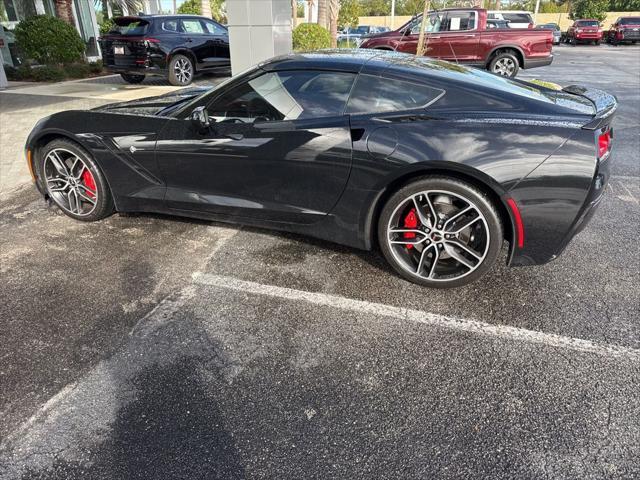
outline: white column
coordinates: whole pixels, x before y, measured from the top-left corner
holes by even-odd
[[[231,58],[232,74],[236,74],[271,57],[288,53],[292,50],[292,31],[291,4],[290,0],[227,0],[226,5],[229,27],[230,54]]]
[[[8,82],[4,68],[4,63],[2,51],[0,48],[0,89],[4,89],[8,86]]]

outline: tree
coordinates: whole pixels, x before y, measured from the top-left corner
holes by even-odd
[[[362,0],[362,16],[382,16],[389,15],[391,10],[391,0]]]
[[[573,8],[571,9],[570,18],[575,20],[584,18],[591,19],[596,19],[599,21],[603,21],[606,17],[607,11],[609,7],[609,0],[575,0],[573,3]]]
[[[55,0],[55,6],[56,16],[72,26],[74,25],[74,21],[72,5],[72,0]]]
[[[336,49],[337,45],[337,30],[340,7],[340,3],[339,0],[328,0],[329,31],[331,36],[331,47]]]
[[[203,15],[202,4],[204,0],[187,0],[177,9],[177,13],[197,15]],[[223,23],[227,23],[226,13],[223,7],[223,0],[209,0],[210,13],[209,17],[214,19],[219,22]]]
[[[422,0],[402,0],[397,2],[396,13],[398,15],[414,15],[418,14],[423,11],[424,1]]]
[[[316,0],[318,7],[318,12],[317,23],[326,29],[328,26],[328,19],[327,10],[328,0]]]
[[[636,11],[640,11],[640,0],[611,0],[609,4],[609,11],[617,11],[621,12]]]
[[[361,6],[359,0],[340,0],[340,6],[337,24],[341,27],[357,27],[361,13]]]

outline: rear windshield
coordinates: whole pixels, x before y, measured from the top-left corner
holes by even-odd
[[[526,13],[502,13],[503,19],[513,23],[533,23],[530,15]]]
[[[626,18],[622,18],[618,23],[621,25],[639,25],[640,23],[640,17],[628,17]]]
[[[108,33],[130,36],[137,36],[146,34],[149,27],[149,22],[145,20],[137,18],[128,18],[116,18],[114,21],[115,24]]]
[[[599,26],[599,22],[598,22],[594,20],[587,20],[583,21],[580,21],[576,22],[577,26],[584,27],[595,27]]]
[[[539,26],[539,28],[546,29],[556,30],[560,30],[559,26],[556,24],[550,23],[552,24],[544,24]]]

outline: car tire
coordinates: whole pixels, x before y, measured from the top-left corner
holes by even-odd
[[[114,210],[113,198],[107,182],[102,172],[90,154],[83,148],[75,142],[65,139],[55,139],[39,150],[36,165],[37,174],[50,200],[59,207],[62,212],[72,218],[87,222],[100,220],[112,214]]]
[[[186,86],[192,83],[195,72],[195,68],[192,59],[186,55],[180,54],[176,54],[171,59],[169,65],[169,71],[168,78],[170,83],[175,86]]]
[[[507,50],[496,53],[489,64],[488,70],[492,73],[510,78],[514,78],[517,74],[519,70],[519,62],[517,56],[511,50]]]
[[[499,256],[503,242],[503,228],[497,208],[486,194],[469,183],[445,176],[433,175],[415,180],[396,191],[386,202],[378,219],[377,233],[379,245],[386,260],[399,275],[413,283],[434,288],[454,288],[473,282],[490,270]],[[459,227],[458,221],[465,224],[471,220],[472,225],[455,235],[453,239],[445,240],[446,232]],[[426,231],[407,239],[403,229],[411,227]],[[467,204],[473,213],[469,221],[464,214],[458,216]],[[409,247],[404,241],[424,241]],[[414,224],[408,224],[412,207]],[[421,213],[416,211],[422,200]],[[435,216],[442,225],[432,221]],[[465,254],[460,244],[468,248]],[[448,221],[455,222],[447,225]]]
[[[145,75],[131,74],[122,73],[120,74],[124,81],[131,84],[138,84],[142,82],[143,82],[146,77]]]
[[[597,46],[599,46],[601,42],[600,41],[596,41],[593,43]]]

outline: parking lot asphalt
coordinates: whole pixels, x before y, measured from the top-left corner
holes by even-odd
[[[605,89],[618,97],[621,105],[615,125],[615,147],[609,191],[593,221],[555,262],[539,267],[509,269],[500,264],[481,281],[457,290],[437,291],[416,286],[393,275],[378,252],[363,252],[303,237],[235,226],[150,215],[116,215],[94,225],[76,222],[45,206],[28,184],[0,203],[0,331],[0,479],[214,478],[640,478],[640,259],[637,244],[640,226],[640,47],[560,47],[551,66],[523,72],[520,76]]]

